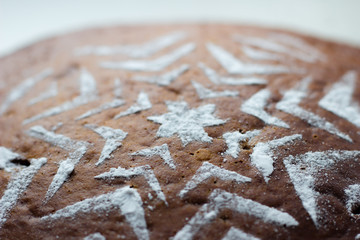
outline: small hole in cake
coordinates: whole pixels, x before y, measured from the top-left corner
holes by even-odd
[[[246,131],[244,129],[240,129],[238,130],[240,133],[244,133]]]
[[[319,138],[318,137],[318,135],[314,134],[313,137],[315,139]]]
[[[242,145],[242,149],[245,150],[250,150],[251,148],[251,146],[247,143],[249,142],[244,142]]]
[[[352,214],[354,214],[359,215],[360,213],[360,202],[355,204],[354,204],[351,209]]]
[[[30,166],[30,161],[27,159],[15,159],[11,161],[13,163],[19,165],[26,166]]]

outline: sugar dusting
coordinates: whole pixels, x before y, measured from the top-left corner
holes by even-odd
[[[82,239],[85,240],[106,240],[106,238],[101,234],[97,232],[98,233],[94,233],[89,235]]]
[[[203,205],[199,210],[181,230],[177,232],[173,239],[176,240],[188,240],[192,239],[195,235],[201,228],[203,226],[209,223],[214,220],[222,209],[229,209],[233,211],[241,214],[245,214],[256,217],[267,223],[273,223],[278,225],[293,226],[297,226],[299,223],[291,216],[287,213],[283,212],[271,207],[266,206],[252,200],[244,198],[220,189],[216,189],[210,194],[209,198],[209,202]]]
[[[166,101],[167,108],[170,112],[157,116],[151,116],[146,119],[161,124],[157,132],[157,137],[170,137],[174,135],[174,134],[178,134],[184,146],[193,141],[211,142],[212,138],[205,132],[204,127],[214,126],[224,124],[226,120],[219,119],[212,115],[215,110],[215,104],[209,104],[201,106],[195,109],[190,109],[187,103],[183,101],[175,102],[170,101]]]
[[[74,219],[78,214],[83,213],[89,213],[94,212],[99,214],[102,213],[109,213],[115,210],[119,210],[120,214],[124,215],[127,222],[129,223],[137,237],[141,240],[149,240],[149,234],[147,228],[144,211],[142,205],[143,204],[140,196],[136,190],[129,187],[123,187],[112,192],[87,199],[76,203],[59,210],[52,214],[42,217],[41,220],[47,222],[56,220],[64,218],[69,218]]]
[[[214,44],[208,43],[207,48],[216,60],[231,74],[242,74],[246,75],[253,74],[274,74],[285,73],[292,72],[287,67],[279,65],[265,65],[259,64],[245,63],[234,57],[233,55],[222,48]]]
[[[0,146],[0,169],[3,169],[8,172],[13,172],[11,171],[15,168],[18,168],[18,166],[14,163],[11,161],[18,159],[22,159],[24,158],[20,155],[16,153],[15,153],[8,149],[4,147]]]
[[[111,69],[120,69],[134,71],[160,71],[171,64],[183,57],[187,55],[195,49],[195,43],[188,43],[176,49],[170,53],[162,56],[158,58],[151,60],[132,60],[121,62],[101,62],[100,65],[102,68]]]
[[[185,188],[180,191],[179,196],[182,198],[190,191],[195,188],[201,183],[212,177],[214,177],[220,179],[224,181],[233,181],[239,184],[246,182],[251,182],[251,178],[246,177],[233,171],[230,171],[216,166],[208,162],[204,162],[201,167],[197,170],[195,174],[190,181],[188,181],[185,187]]]
[[[21,98],[28,92],[29,92],[34,85],[48,77],[53,74],[53,70],[49,68],[44,70],[35,76],[29,78],[25,80],[18,85],[13,89],[11,90],[9,94],[5,99],[1,106],[0,107],[0,116],[4,114],[11,105],[13,103]]]
[[[78,120],[79,120],[87,118],[91,116],[95,115],[112,108],[117,108],[125,104],[125,101],[120,99],[114,99],[113,101],[105,103],[97,108],[92,109],[88,111],[75,119]]]
[[[144,149],[138,151],[130,154],[133,156],[143,156],[149,158],[150,158],[156,155],[160,156],[164,161],[170,168],[175,169],[176,167],[172,158],[167,144],[164,144],[160,146],[156,146],[152,148]]]
[[[133,105],[131,107],[115,116],[114,119],[118,119],[118,118],[133,114],[142,111],[150,109],[152,106],[152,105],[147,94],[144,92],[140,92],[137,99],[137,102]]]
[[[289,128],[289,125],[283,121],[269,114],[264,110],[271,95],[271,91],[267,89],[263,89],[258,92],[252,96],[246,101],[242,104],[241,109],[242,111],[246,113],[254,116],[260,119],[266,123],[267,124],[285,128]]]
[[[52,83],[47,91],[44,92],[38,96],[32,99],[28,102],[28,105],[33,105],[40,102],[50,98],[55,97],[58,93],[57,88],[57,84],[56,82],[52,82]]]
[[[307,96],[307,90],[308,86],[312,79],[311,77],[306,77],[294,88],[285,92],[285,93],[281,101],[277,103],[276,108],[287,113],[295,116],[305,121],[309,124],[316,127],[320,128],[328,132],[346,140],[352,143],[352,139],[346,134],[337,129],[333,124],[329,122],[317,115],[313,113],[306,110],[299,106],[300,102]]]
[[[164,194],[161,189],[160,185],[153,171],[149,165],[143,165],[145,166],[133,167],[135,168],[126,169],[121,167],[115,168],[111,168],[109,172],[106,172],[101,174],[97,176],[95,176],[95,179],[107,179],[122,178],[129,179],[133,177],[142,176],[145,178],[149,185],[155,192],[160,200],[164,202],[167,206],[167,202]]]
[[[58,170],[53,179],[50,185],[46,194],[44,202],[48,202],[68,178],[73,171],[75,167],[86,152],[88,144],[87,142],[79,141],[75,141],[65,136],[48,131],[41,126],[32,126],[26,133],[30,136],[44,141],[57,147],[59,147],[69,152],[68,157],[64,160],[60,162]]]
[[[97,166],[103,163],[105,160],[110,158],[112,153],[119,147],[122,145],[121,141],[125,139],[127,135],[128,134],[120,129],[113,129],[109,127],[103,126],[98,127],[98,126],[90,124],[87,124],[84,126],[92,130],[98,134],[106,140],[105,144],[102,150],[100,157],[98,161],[95,165]]]
[[[105,46],[107,45],[99,46],[87,46],[76,49],[75,52],[76,55],[97,55],[104,56],[121,54],[126,55],[130,57],[137,58],[142,58],[149,57],[159,51],[176,43],[185,38],[186,34],[183,32],[173,32],[166,35],[157,38],[142,44],[136,45],[125,45]]]
[[[358,127],[360,127],[360,108],[358,103],[352,100],[352,96],[354,92],[357,76],[356,71],[348,71],[340,80],[339,82],[335,83],[327,94],[319,101],[319,105],[323,108],[349,121]]]
[[[222,239],[223,240],[260,240],[260,238],[258,238],[250,234],[246,233],[239,229],[234,227],[231,227],[229,231],[227,233]]]
[[[23,125],[28,124],[37,120],[38,120],[59,114],[63,112],[68,111],[80,106],[88,103],[95,100],[97,97],[97,93],[96,82],[92,75],[85,69],[82,69],[80,76],[78,80],[80,84],[80,96],[79,96],[75,98],[71,101],[66,102],[59,106],[49,109],[42,113],[34,116],[23,121]]]
[[[8,184],[6,189],[3,194],[2,198],[0,200],[0,230],[2,226],[6,221],[8,214],[15,205],[18,200],[26,190],[30,184],[33,178],[40,168],[47,162],[47,158],[40,158],[38,159],[31,159],[30,161],[31,165],[23,169],[19,172],[14,174]]]
[[[214,91],[204,87],[204,86],[199,83],[195,81],[192,81],[192,84],[196,91],[200,99],[216,98],[221,97],[235,97],[239,95],[239,92],[237,91],[223,90],[225,91]]]
[[[316,227],[320,227],[320,223],[318,221],[319,210],[316,202],[319,195],[320,195],[315,189],[315,178],[319,171],[325,169],[329,169],[336,163],[342,161],[349,160],[353,160],[360,157],[360,151],[338,151],[328,150],[330,151],[318,152],[308,152],[304,154],[295,156],[290,156],[286,157],[283,161],[288,173],[291,180],[297,193],[300,198],[305,209],[308,212]]]
[[[280,55],[272,53],[265,51],[259,50],[248,46],[244,46],[243,45],[242,50],[249,58],[256,60],[279,60],[283,58]]]
[[[346,198],[347,196],[346,206],[350,215],[355,216],[352,211],[354,207],[359,206],[360,204],[360,184],[355,184],[348,186],[345,190]]]
[[[159,85],[160,86],[167,86],[169,85],[178,78],[189,69],[189,65],[184,64],[179,67],[172,70],[161,75],[149,76],[139,76],[141,75],[135,76],[134,75],[133,80],[141,82],[146,82]]]
[[[198,65],[199,67],[209,79],[209,80],[215,84],[237,85],[258,85],[267,84],[267,80],[262,78],[256,77],[241,77],[243,78],[227,77],[218,75],[216,71],[210,68],[203,63],[200,62]]]
[[[246,141],[260,134],[261,132],[261,130],[252,130],[254,131],[249,131],[243,134],[237,131],[235,132],[225,132],[227,133],[223,134],[223,138],[224,138],[228,148],[227,149],[225,153],[226,154],[230,155],[234,158],[237,158],[239,154],[239,153],[242,149],[239,143],[242,142]]]

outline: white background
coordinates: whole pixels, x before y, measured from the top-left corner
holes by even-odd
[[[20,48],[47,37],[94,26],[121,24],[147,23],[151,22],[158,23],[185,22],[221,22],[253,24],[288,29],[354,45],[360,46],[360,0],[130,0],[56,0],[0,0],[0,56],[8,54]]]

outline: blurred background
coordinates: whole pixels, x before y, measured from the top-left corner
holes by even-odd
[[[360,0],[218,0],[106,0],[0,0],[0,57],[10,53],[39,40],[52,36],[80,29],[106,25],[146,23],[201,22],[234,23],[267,26],[286,29],[352,45],[360,46]]]

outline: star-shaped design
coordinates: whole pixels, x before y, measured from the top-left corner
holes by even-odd
[[[183,101],[177,102],[167,101],[166,103],[167,107],[170,112],[157,116],[151,116],[147,119],[157,123],[162,124],[158,130],[157,135],[159,137],[170,137],[177,133],[181,140],[184,146],[193,141],[211,142],[212,138],[205,132],[204,127],[213,126],[223,124],[227,121],[216,118],[213,114],[216,106],[213,104],[209,104],[201,106],[195,109],[190,109],[187,103]]]

